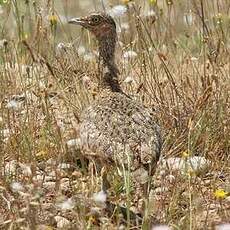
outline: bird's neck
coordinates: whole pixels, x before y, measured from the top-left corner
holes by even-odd
[[[101,89],[111,90],[112,91],[117,92],[121,91],[121,89],[118,81],[118,77],[119,71],[115,63],[115,56],[116,38],[117,40],[116,34],[110,34],[105,37],[102,38],[104,39],[99,40],[99,58],[101,65],[102,72],[101,70],[100,73],[100,81],[99,85]]]

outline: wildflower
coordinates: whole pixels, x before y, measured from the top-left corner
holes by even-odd
[[[127,23],[122,23],[121,25],[121,29],[124,30],[128,30],[129,28],[129,24]]]
[[[19,165],[21,169],[22,173],[24,176],[28,176],[28,177],[32,175],[32,171],[30,166],[25,164],[19,163]]]
[[[228,192],[227,192],[223,189],[218,189],[214,192],[214,196],[218,199],[223,199],[227,197],[228,196]]]
[[[103,190],[99,192],[94,194],[93,197],[94,201],[97,203],[101,203],[102,204],[106,202],[107,196],[106,194]]]
[[[156,14],[156,12],[155,11],[151,9],[152,10],[150,10],[144,15],[147,17],[157,17]]]
[[[12,190],[15,192],[23,191],[24,189],[21,183],[17,182],[13,182],[11,185]]]
[[[69,148],[73,147],[77,147],[80,146],[80,139],[78,138],[76,139],[71,139],[66,142],[66,143]]]
[[[60,163],[58,166],[59,169],[67,169],[71,168],[71,165],[67,163]]]
[[[61,56],[68,52],[68,50],[72,47],[71,43],[65,43],[65,44],[61,42],[56,46],[56,52],[57,56]]]
[[[167,5],[172,5],[173,3],[173,1],[172,0],[168,0],[167,3]]]
[[[123,0],[121,1],[125,4],[127,4],[134,1],[132,0]]]
[[[58,19],[56,15],[53,14],[49,16],[49,21],[51,26],[56,26],[58,21]]]
[[[168,49],[167,45],[163,44],[161,49],[162,53],[162,55],[167,55],[168,51]]]
[[[16,111],[16,110],[20,109],[21,105],[22,104],[18,101],[14,99],[10,100],[6,105],[6,108],[11,109]]]
[[[8,162],[7,162],[5,166],[2,171],[3,174],[7,176],[15,176],[17,168],[17,162],[16,160],[12,160]]]
[[[182,156],[183,158],[187,158],[191,156],[191,155],[190,151],[185,150],[187,151],[182,152]]]
[[[22,105],[26,98],[24,92],[23,94],[17,95],[13,95],[11,101],[10,99],[6,105],[6,108],[14,110],[16,110],[20,109]]]
[[[126,6],[122,5],[117,5],[113,7],[109,10],[109,14],[114,17],[119,17],[126,13],[127,9]]]
[[[40,151],[37,153],[36,152],[36,157],[38,161],[41,160],[42,160],[46,159],[48,155],[47,151],[42,150]]]
[[[187,173],[190,178],[196,176],[196,171],[191,168],[189,168]]]
[[[85,54],[83,58],[84,58],[85,61],[92,61],[94,58],[94,54],[92,53],[88,53],[86,54]]]
[[[156,5],[157,4],[157,0],[149,0],[149,3],[152,5]]]
[[[83,56],[85,54],[86,50],[84,46],[79,46],[77,50],[77,52],[79,56]]]
[[[66,45],[65,44],[61,42],[62,43],[58,43],[58,45],[56,47],[57,52],[67,51],[66,50]]]
[[[127,84],[135,82],[135,80],[130,76],[129,76],[124,79],[124,83],[128,83]]]
[[[58,207],[63,210],[70,210],[74,208],[75,207],[75,203],[72,198],[68,198],[68,199],[61,202],[56,205]]]
[[[230,223],[227,223],[223,224],[217,225],[215,229],[218,230],[230,230]]]
[[[217,24],[220,24],[218,25],[222,24],[223,20],[222,19],[222,15],[223,14],[219,13],[216,15],[216,18],[217,22],[216,20]]]
[[[184,18],[184,23],[189,26],[192,26],[193,24],[194,19],[191,11],[188,12],[188,13],[184,15],[183,20]]]
[[[190,60],[194,62],[198,60],[198,58],[196,57],[191,57]]]
[[[124,58],[126,59],[133,58],[137,57],[137,53],[135,51],[129,50],[130,51],[126,51],[123,55]]]
[[[90,77],[86,76],[85,75],[82,79],[83,84],[86,88],[90,88],[91,82],[92,84]]]

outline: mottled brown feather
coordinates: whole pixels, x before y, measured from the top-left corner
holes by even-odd
[[[77,19],[78,23],[93,33],[98,41],[99,45],[99,59],[101,62],[101,80],[99,84],[100,88],[100,92],[95,101],[86,108],[81,115],[80,136],[84,151],[96,153],[102,159],[115,162],[119,164],[124,163],[124,165],[128,165],[128,157],[131,161],[131,170],[135,170],[139,168],[143,168],[153,170],[160,156],[162,144],[160,129],[153,112],[124,93],[121,88],[118,82],[118,74],[119,72],[114,60],[114,55],[117,36],[115,23],[111,16],[101,12],[95,13],[81,19]]]

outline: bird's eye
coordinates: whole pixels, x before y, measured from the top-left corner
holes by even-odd
[[[92,22],[96,24],[100,22],[100,18],[98,17],[92,17]]]

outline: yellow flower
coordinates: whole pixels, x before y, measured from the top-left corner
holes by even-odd
[[[185,150],[187,151],[182,152],[182,156],[183,158],[187,158],[191,156],[191,152],[189,150]]]
[[[188,169],[188,173],[187,171],[189,177],[192,178],[190,177],[195,177],[196,176],[196,172],[192,169]]]
[[[37,153],[36,154],[36,159],[39,161],[44,160],[48,158],[48,154],[47,151],[42,150]]]
[[[149,0],[149,3],[152,5],[156,5],[157,4],[157,0]]]
[[[223,199],[227,197],[228,196],[228,192],[227,192],[223,189],[218,189],[214,192],[214,196],[218,199]]]
[[[172,0],[168,0],[167,3],[167,5],[172,5],[173,3],[173,1]]]
[[[135,1],[133,0],[123,0],[121,1],[125,4],[128,4],[130,2]]]
[[[49,21],[51,25],[52,26],[56,26],[58,21],[58,19],[56,15],[53,14],[49,16]]]

